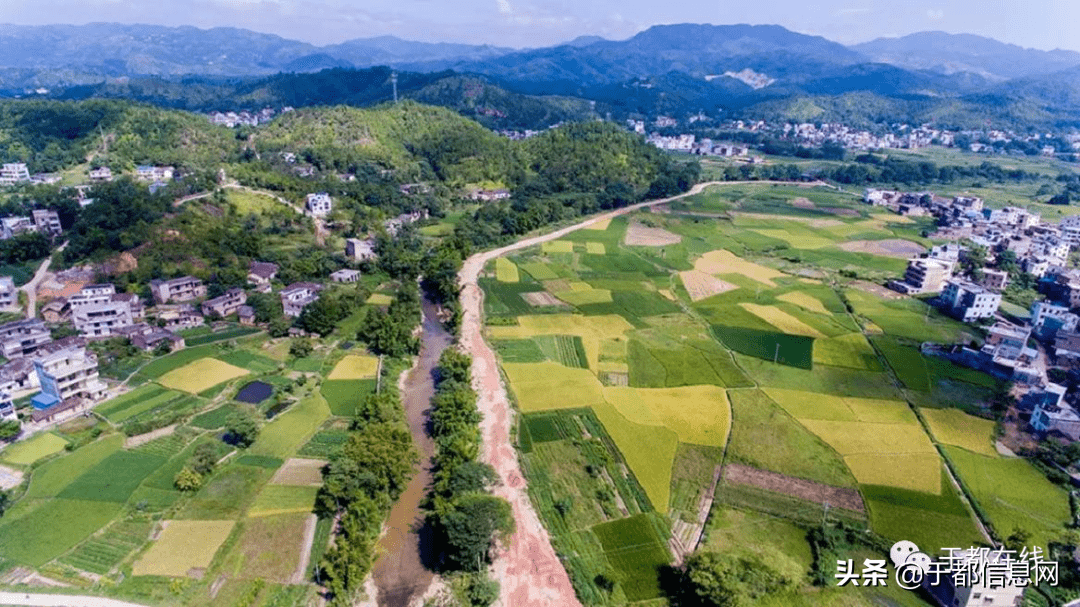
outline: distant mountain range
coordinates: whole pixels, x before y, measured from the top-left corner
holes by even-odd
[[[387,98],[386,74],[359,69],[382,65],[402,72],[402,94],[420,96],[420,89],[434,86],[443,104],[498,117],[503,110],[483,105],[493,100],[519,108],[532,104],[531,116],[563,117],[582,115],[582,105],[567,98],[596,102],[598,111],[618,116],[703,112],[715,115],[769,103],[769,107],[785,107],[784,100],[859,95],[895,100],[916,109],[919,116],[969,116],[968,106],[992,106],[993,111],[1015,110],[1014,115],[1037,117],[1040,124],[1080,123],[1080,117],[1062,112],[1075,110],[1080,95],[1080,52],[1025,49],[978,36],[929,32],[849,46],[772,25],[711,25],[689,24],[654,26],[626,40],[614,41],[588,35],[554,47],[516,50],[480,45],[411,42],[388,36],[355,40],[323,47],[240,29],[93,24],[82,26],[0,26],[0,89],[18,95],[40,87],[54,89],[82,85],[63,96],[132,96],[148,100],[173,98],[173,105],[204,108],[231,103],[306,99],[311,103],[368,103]],[[286,76],[330,70],[329,75],[307,78]],[[557,104],[537,101],[553,94],[561,97]],[[372,89],[370,78],[383,78]],[[442,78],[459,78],[436,85]]]

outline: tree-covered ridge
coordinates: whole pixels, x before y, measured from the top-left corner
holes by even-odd
[[[84,163],[92,158],[95,163],[110,166],[118,170],[131,169],[138,164],[168,164],[192,168],[224,161],[235,149],[234,136],[228,129],[210,124],[205,118],[197,115],[126,102],[98,100],[80,102],[58,101],[10,101],[0,101],[0,158],[5,162],[26,162],[31,172],[53,172]]]

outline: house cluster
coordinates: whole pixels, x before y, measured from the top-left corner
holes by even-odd
[[[28,183],[33,185],[46,184],[53,184],[60,181],[60,176],[55,174],[43,173],[31,174],[25,163],[4,163],[0,168],[0,186],[11,186],[23,183]]]
[[[39,318],[11,322],[0,325],[0,347],[8,361],[0,369],[0,416],[6,419],[18,419],[11,399],[16,393],[38,390],[32,399],[33,410],[31,417],[33,422],[52,421],[70,417],[88,408],[106,395],[106,385],[99,379],[96,356],[86,346],[86,339],[74,336],[53,341],[50,329]]]
[[[15,216],[0,218],[0,240],[6,240],[22,234],[35,232],[43,235],[51,239],[59,237],[63,232],[58,212],[46,209],[36,209],[31,212],[31,216]]]
[[[234,128],[241,125],[256,126],[270,121],[276,116],[276,111],[271,108],[264,108],[261,110],[252,112],[244,111],[213,112],[208,115],[209,120],[214,124],[225,126],[229,128]],[[292,111],[292,107],[286,107],[282,109],[282,113]]]
[[[785,123],[780,130],[783,139],[789,140],[805,146],[820,146],[827,142],[837,143],[848,149],[860,150],[883,149],[915,149],[928,147],[933,144],[948,146],[954,145],[955,133],[933,128],[929,126],[911,127],[907,125],[896,125],[893,132],[875,134],[865,130],[856,129],[840,123],[825,123],[818,125],[811,123]]]

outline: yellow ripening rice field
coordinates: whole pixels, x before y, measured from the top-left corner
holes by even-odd
[[[725,390],[715,386],[686,386],[675,388],[658,388],[603,387],[603,394],[606,401],[614,406],[629,421],[645,425],[664,425],[677,434],[680,442],[709,446],[724,447],[731,425],[730,408]]]
[[[793,304],[803,308],[809,311],[826,315],[831,315],[830,311],[826,309],[820,300],[804,292],[794,291],[793,292],[785,293],[777,297],[778,300]]]
[[[495,271],[497,280],[506,283],[517,283],[520,279],[518,268],[513,262],[503,257],[500,257],[495,259]]]
[[[330,380],[350,380],[371,379],[377,376],[379,364],[377,357],[369,355],[346,355],[334,368],[327,379]]]
[[[601,383],[592,372],[586,369],[569,368],[554,362],[548,361],[540,363],[504,363],[503,367],[519,407],[524,413],[591,406],[604,400]]]
[[[784,274],[774,269],[759,265],[741,258],[726,250],[716,250],[705,254],[694,262],[695,269],[710,274],[739,274],[771,287],[778,286],[772,279],[784,277]]]
[[[132,567],[132,574],[136,576],[145,575],[153,575],[175,577],[185,577],[191,569],[206,569],[211,563],[215,554],[228,537],[235,525],[235,521],[170,520],[163,523],[164,529],[158,538]]]
[[[612,220],[611,218],[606,218],[595,222],[589,225],[584,228],[582,228],[586,230],[601,231],[607,230]]]
[[[596,242],[586,242],[586,251],[588,254],[599,255],[606,255],[606,248],[604,243]]]
[[[784,333],[822,339],[827,338],[824,334],[784,311],[776,307],[757,304],[746,302],[738,304],[743,308],[760,318]]]
[[[844,456],[845,462],[858,482],[862,484],[889,486],[938,495],[941,490],[941,469],[942,463],[939,455],[934,453],[897,454],[860,454]]]
[[[809,429],[829,444],[842,455],[867,454],[888,454],[937,453],[921,426],[909,424],[897,424],[839,421],[813,420],[799,420]]]
[[[543,253],[573,253],[573,245],[572,241],[558,240],[543,242],[541,246]]]
[[[938,442],[963,448],[975,453],[997,458],[999,454],[994,447],[993,440],[995,422],[970,415],[958,409],[937,409],[923,408],[921,412],[928,424],[933,435]]]
[[[158,383],[168,388],[193,393],[198,393],[230,380],[247,375],[249,371],[212,358],[202,358],[167,373],[158,379]]]
[[[490,326],[485,329],[491,339],[526,339],[540,335],[576,335],[581,337],[590,369],[598,369],[600,340],[620,338],[634,327],[623,317],[618,315],[585,316],[574,314],[551,314],[518,316],[518,326]]]

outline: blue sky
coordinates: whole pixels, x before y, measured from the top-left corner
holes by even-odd
[[[206,27],[235,26],[320,44],[387,34],[415,40],[481,43],[513,47],[546,46],[587,34],[622,40],[654,24],[694,22],[720,24],[743,23],[782,25],[793,30],[848,43],[929,30],[979,34],[1027,47],[1043,49],[1064,48],[1080,51],[1080,37],[1069,31],[1080,21],[1080,3],[1075,0],[745,0],[717,0],[693,2],[642,0],[426,0],[3,0],[4,10],[0,20],[17,24],[80,23],[103,21]]]

